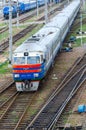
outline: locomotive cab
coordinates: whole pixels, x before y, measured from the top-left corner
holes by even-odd
[[[16,84],[17,91],[35,91],[37,90],[39,85],[39,81],[43,78],[44,74],[44,64],[43,55],[40,51],[40,53],[35,53],[31,52],[33,53],[23,52],[25,53],[15,53],[13,57],[13,77]]]

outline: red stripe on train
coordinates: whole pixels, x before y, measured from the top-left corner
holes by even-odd
[[[13,70],[13,73],[31,73],[40,72],[42,70],[40,69],[36,70]]]
[[[40,67],[42,65],[40,64],[29,64],[27,65],[13,65],[13,68],[33,68]]]

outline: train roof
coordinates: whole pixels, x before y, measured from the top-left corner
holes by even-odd
[[[54,27],[58,28],[63,27],[64,23],[67,23],[68,21],[66,17],[64,16],[65,17],[61,16],[59,16],[51,20],[51,22],[50,22],[45,26],[48,27]]]
[[[76,0],[78,1],[74,0],[69,6],[64,8],[62,11],[62,13],[66,14],[64,13],[69,14],[73,11],[74,8],[75,10],[75,7],[79,6],[80,2],[80,0]]]
[[[25,3],[23,4],[30,3],[36,2],[36,0],[18,0],[19,3]],[[12,0],[12,1],[17,3],[17,0]]]
[[[47,47],[51,46],[52,42],[51,43],[52,39],[56,36],[54,35],[58,35],[59,37],[59,29],[53,28],[54,27],[47,28],[43,27],[43,28],[36,33],[36,34],[29,38],[14,51],[15,52],[25,52],[26,51],[31,52],[35,51],[33,52],[38,51],[44,51],[46,48]]]
[[[72,4],[68,5],[69,6],[64,9],[62,10],[64,11],[62,11],[54,17],[51,21],[52,22],[50,22],[45,26],[50,27],[51,26],[59,28],[63,27],[65,23],[66,24],[67,23],[69,18],[70,18],[71,15],[69,15],[73,13],[73,11],[71,10],[75,9],[76,5],[77,7],[80,2],[80,0],[76,0],[78,1],[73,1]]]
[[[45,51],[45,49],[51,46],[52,46],[53,41],[55,40],[55,36],[59,37],[60,33],[60,29],[61,27],[65,27],[64,23],[65,24],[67,24],[68,18],[71,14],[72,13],[71,10],[73,11],[73,8],[75,12],[76,7],[80,4],[80,0],[75,1],[77,0],[74,1],[73,0],[72,4],[70,4],[65,10],[64,8],[62,12],[57,15],[55,15],[57,16],[53,18],[50,23],[47,24],[34,35],[26,40],[23,44],[18,47],[14,52],[20,52],[24,51],[23,52],[27,51],[30,52],[35,51],[33,52],[38,51]]]

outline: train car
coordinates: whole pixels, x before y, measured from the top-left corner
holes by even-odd
[[[3,15],[5,19],[8,19],[9,17],[9,6],[7,6],[3,8]],[[12,18],[16,17],[17,15],[17,10],[16,6],[12,6],[11,8],[12,12]]]
[[[17,8],[17,4],[15,0],[16,5],[15,3],[12,7],[12,18],[16,17],[17,15],[17,9],[19,11],[19,14],[21,14],[33,9],[37,7],[37,5],[36,0],[30,0],[32,1],[24,0],[26,1],[20,0],[19,1],[18,6],[20,7]],[[3,15],[5,19],[8,19],[9,17],[9,6],[5,6],[3,9]],[[44,5],[44,0],[38,0],[38,5],[39,7],[43,5]]]
[[[30,2],[27,1],[18,3],[20,4],[20,8],[18,9],[20,9],[20,13],[24,13],[35,8],[36,8],[36,4],[37,6],[36,1],[37,0],[32,0],[34,1],[28,1]]]
[[[16,87],[17,91],[37,91],[40,81],[44,78],[53,62],[55,58],[55,57],[62,47],[63,41],[69,30],[79,10],[80,6],[80,0],[74,0],[73,2],[64,9],[63,8],[62,12],[57,15],[47,24],[35,34],[29,38],[14,51],[13,56],[13,77],[16,84]]]
[[[31,1],[30,2],[30,10],[36,8],[37,4],[35,0]]]
[[[45,4],[45,0],[38,0],[38,5],[39,7],[44,5]]]

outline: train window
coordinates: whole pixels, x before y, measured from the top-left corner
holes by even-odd
[[[25,57],[14,57],[14,64],[25,64]]]
[[[40,57],[38,56],[33,56],[31,57],[27,57],[27,64],[36,64],[40,63]]]
[[[41,62],[43,62],[43,55],[41,55]]]

